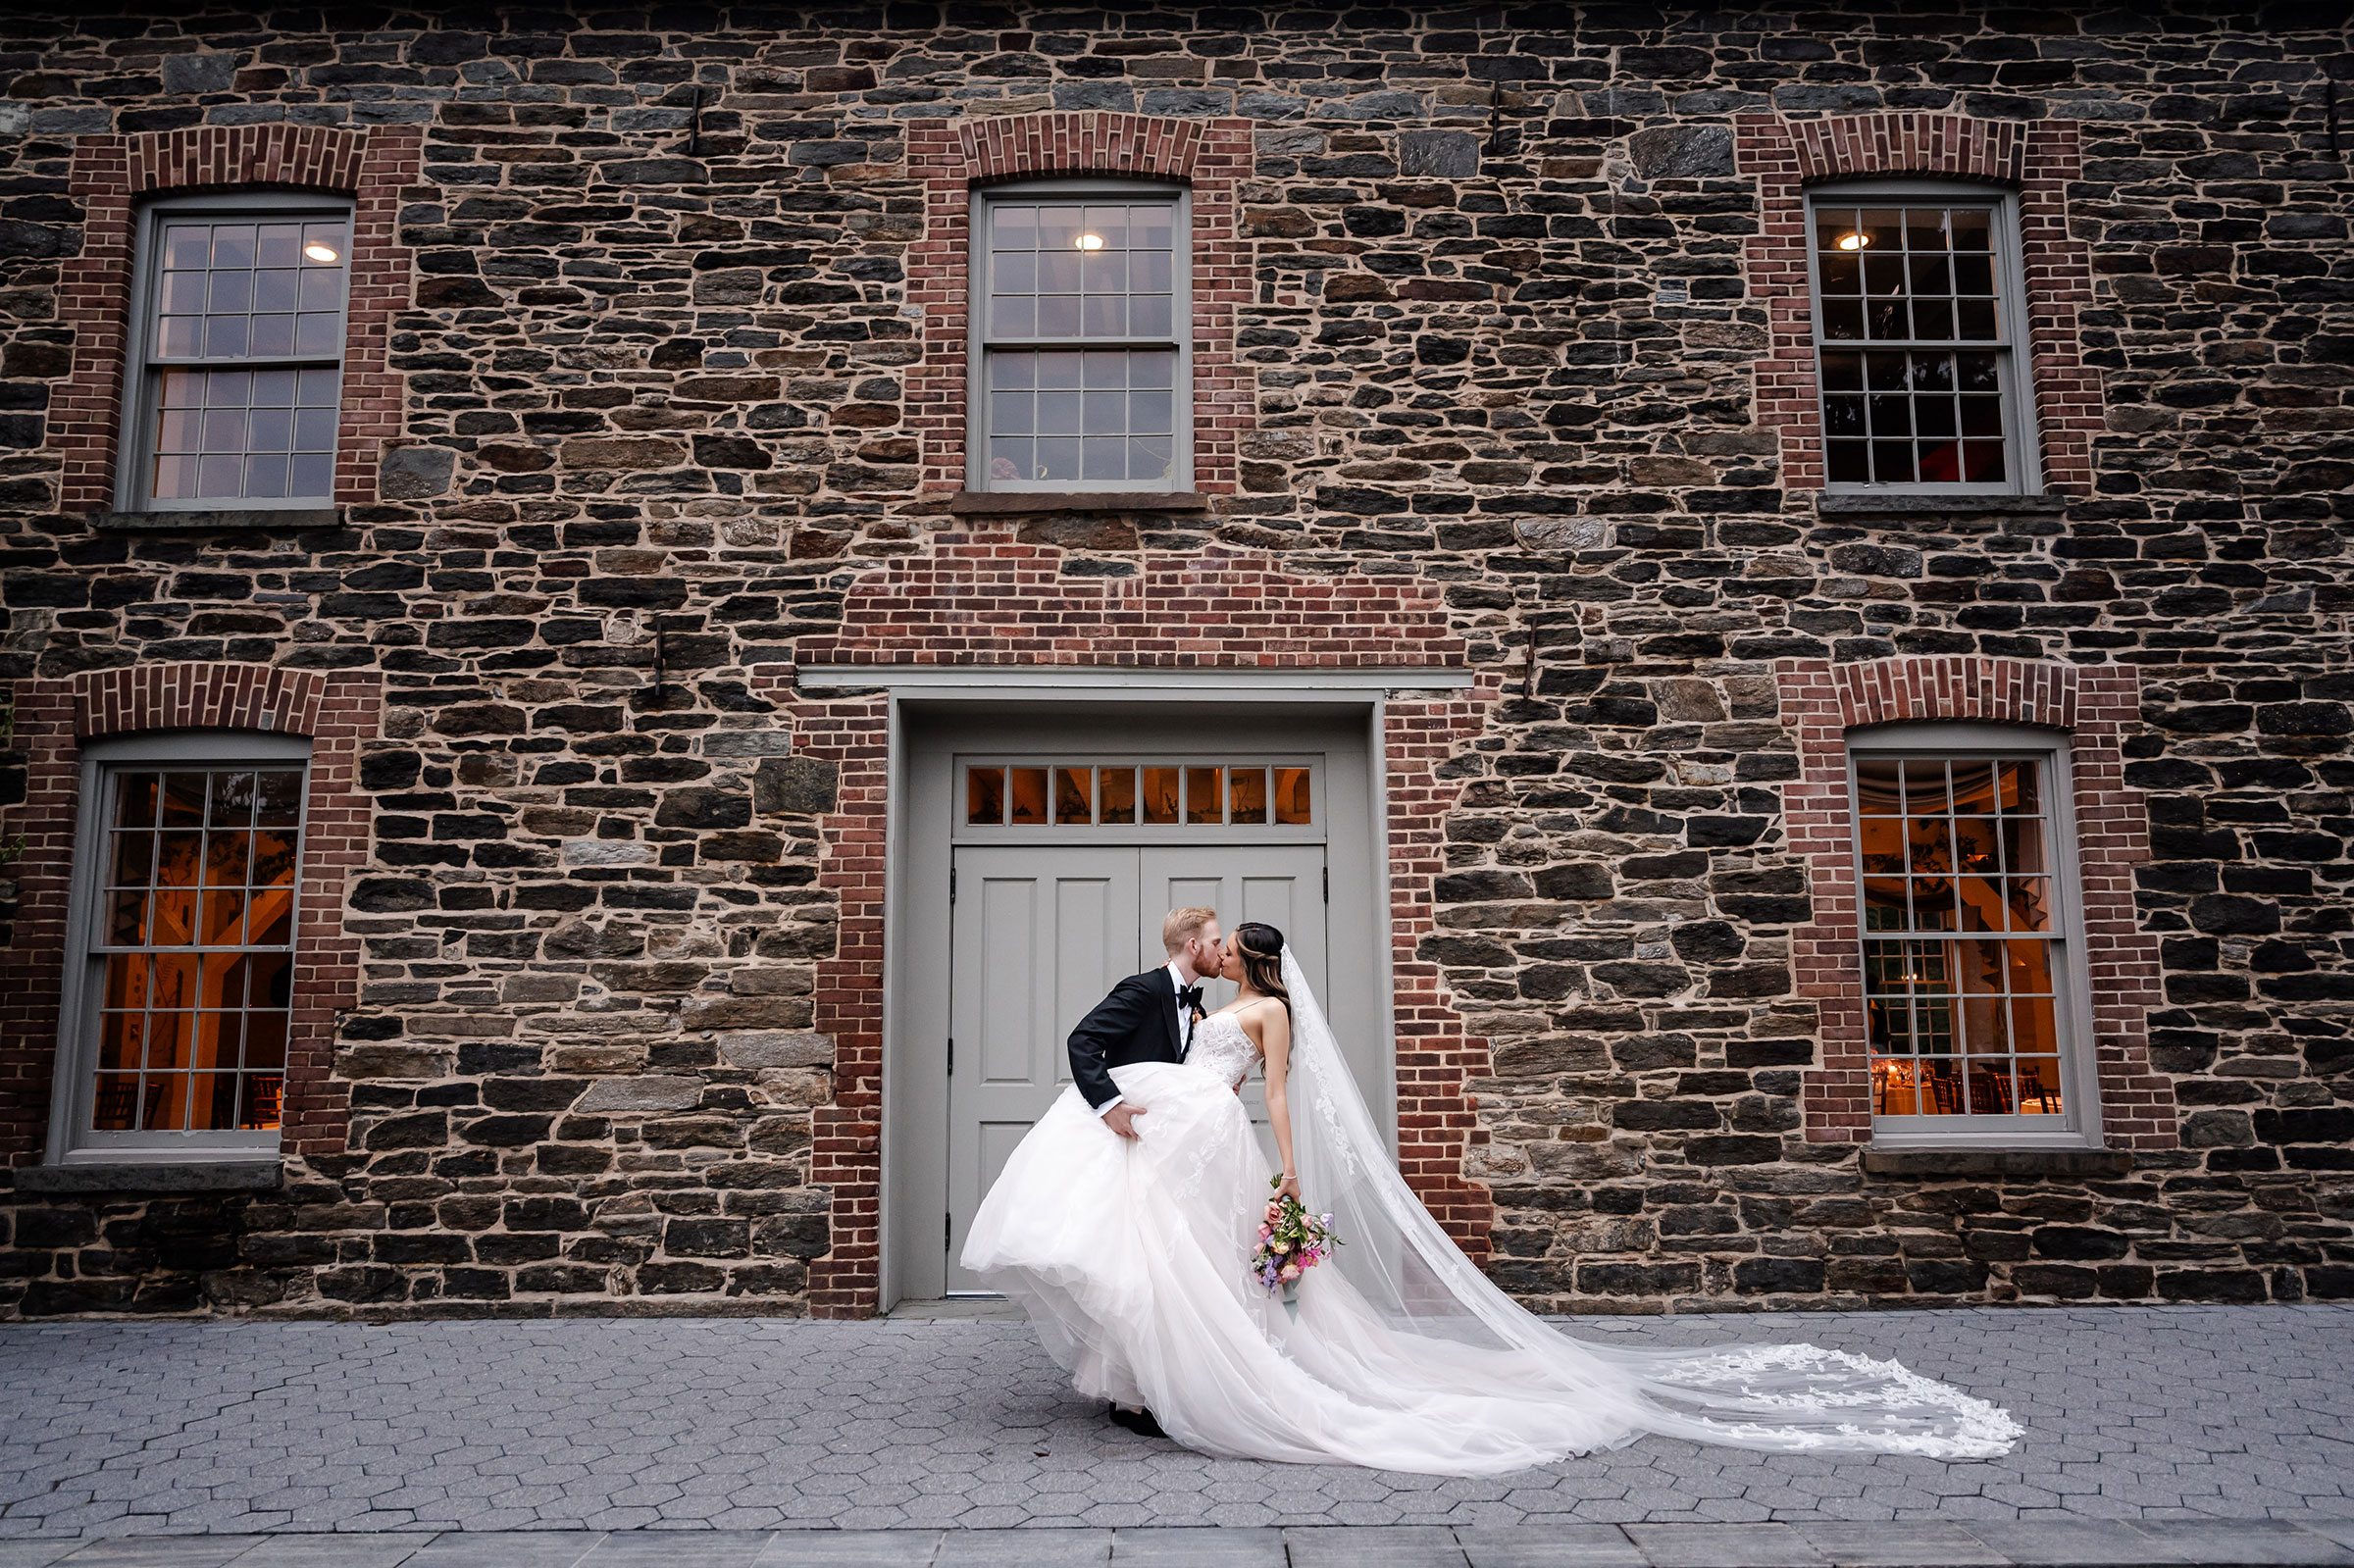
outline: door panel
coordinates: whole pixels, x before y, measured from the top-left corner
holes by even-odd
[[[954,858],[958,893],[951,913],[950,1037],[954,1044],[949,1078],[947,1288],[952,1292],[982,1289],[954,1263],[973,1214],[1015,1145],[1069,1079],[1065,1039],[1080,1018],[1120,979],[1142,968],[1136,948],[1138,869],[1133,847],[959,848]]]

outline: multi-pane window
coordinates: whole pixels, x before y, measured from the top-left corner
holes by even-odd
[[[1179,191],[1058,181],[981,193],[974,202],[974,353],[969,426],[970,488],[1000,490],[1181,490],[1190,486],[1190,321],[1185,265],[1187,203]]]
[[[1047,764],[966,767],[966,825],[1022,827],[1145,825],[1295,826],[1312,822],[1310,771],[1306,766],[1249,766]]]
[[[2071,1001],[2065,818],[2058,797],[2060,753],[2036,748],[1981,753],[1891,748],[1857,752],[1853,759],[1862,912],[1862,961],[1875,1120],[1882,1129],[2063,1127],[2073,1125],[2067,1039]]]
[[[74,930],[77,953],[67,1038],[77,1043],[68,1142],[76,1146],[270,1145],[280,1125],[290,1019],[305,782],[299,743],[275,740],[215,748],[151,742],[98,765],[85,808]]]
[[[2007,204],[2001,197],[1908,198],[1819,193],[1811,201],[1816,335],[1819,366],[1826,481],[1832,486],[2003,491],[2026,488],[2035,472],[2026,402],[2020,384],[2018,276]]]
[[[128,428],[119,497],[124,510],[324,506],[333,496],[351,228],[348,209],[310,199],[257,197],[163,202],[142,214],[133,370],[126,397]]]

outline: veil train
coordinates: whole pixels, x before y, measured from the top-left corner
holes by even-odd
[[[2006,1452],[2023,1430],[2000,1408],[1894,1363],[1802,1343],[1733,1345],[1694,1351],[1599,1346],[1570,1338],[1520,1306],[1471,1265],[1406,1183],[1374,1125],[1302,968],[1287,945],[1281,961],[1294,1018],[1291,1065],[1294,1151],[1303,1190],[1346,1243],[1300,1282],[1298,1330],[1285,1338],[1284,1351],[1314,1375],[1361,1398],[1392,1407],[1425,1391],[1433,1396],[1483,1394],[1514,1403],[1560,1402],[1586,1416],[1615,1415],[1625,1442],[1650,1433],[1761,1450],[1860,1449],[1947,1458],[1990,1457]]]

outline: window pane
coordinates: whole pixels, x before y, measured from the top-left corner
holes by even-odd
[[[1190,768],[1185,770],[1186,820],[1189,824],[1217,823],[1222,820],[1223,805],[1220,778],[1221,770],[1216,768]]]
[[[1237,768],[1229,770],[1229,823],[1264,824],[1267,820],[1267,771],[1259,768]]]
[[[1090,769],[1057,768],[1055,772],[1055,791],[1054,820],[1059,825],[1089,825],[1092,821],[1092,774]]]
[[[996,768],[976,768],[967,770],[967,825],[1002,826],[1004,818],[1004,798],[1003,770]]]
[[[1179,770],[1174,768],[1144,768],[1142,772],[1143,821],[1149,824],[1175,824],[1180,820],[1179,799]]]
[[[1105,768],[1098,770],[1099,787],[1099,821],[1107,824],[1131,823],[1135,821],[1137,800],[1136,772],[1133,768]]]
[[[1304,768],[1277,768],[1273,772],[1276,822],[1283,824],[1307,824],[1310,820],[1309,769]]]
[[[1009,820],[1012,825],[1042,826],[1048,823],[1047,770],[1043,768],[1013,768],[1008,771]]]

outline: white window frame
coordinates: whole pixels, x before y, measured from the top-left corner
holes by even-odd
[[[2010,726],[1934,722],[1881,726],[1850,731],[1847,735],[1848,814],[1860,1010],[1868,994],[1863,943],[1872,939],[1912,938],[1914,935],[1866,931],[1858,761],[1882,756],[1932,757],[1954,760],[2033,757],[2041,767],[2051,832],[2055,1013],[2064,1111],[2060,1116],[2033,1115],[1882,1116],[1873,1109],[1870,1145],[1876,1148],[2077,1149],[2102,1147],[2099,1081],[2086,959],[2070,745],[2066,736],[2052,732]]]
[[[354,204],[350,199],[319,194],[263,191],[166,196],[142,206],[135,222],[133,276],[115,479],[115,510],[127,513],[203,511],[316,510],[333,505],[333,468],[325,496],[153,498],[152,480],[158,427],[157,388],[164,370],[213,367],[259,370],[334,368],[337,373],[337,457],[341,450],[343,379],[347,368]],[[161,276],[160,239],[164,220],[196,216],[227,221],[249,214],[259,219],[336,218],[345,224],[346,247],[334,354],[230,360],[198,358],[160,360],[153,355]]]
[[[1909,179],[1857,179],[1807,188],[1804,242],[1808,268],[1809,311],[1817,376],[1817,427],[1827,492],[1843,494],[2004,495],[2042,493],[2043,481],[2032,383],[2029,324],[2016,193],[2001,188],[1969,182]],[[1994,343],[1921,340],[1825,339],[1822,329],[1822,302],[1817,242],[1818,207],[1904,205],[1980,206],[1990,211],[2000,341]],[[2001,357],[2006,474],[2001,482],[1833,482],[1828,474],[1828,431],[1821,357],[1826,352],[1874,351],[1993,351]]]
[[[160,767],[218,769],[301,767],[304,782],[297,827],[294,905],[291,914],[299,974],[302,884],[308,849],[311,743],[307,738],[243,732],[199,731],[99,739],[84,745],[65,943],[47,1164],[243,1159],[280,1150],[282,1131],[97,1132],[92,1129],[104,967],[100,928],[106,914],[102,890],[117,774]]]
[[[1191,189],[1163,181],[1098,178],[1030,179],[972,191],[968,225],[968,321],[965,488],[973,492],[1064,494],[1113,492],[1188,494],[1193,491],[1194,424]],[[997,339],[989,335],[987,323],[993,254],[988,239],[993,205],[1073,197],[1128,200],[1168,198],[1173,206],[1172,234],[1171,338],[1097,337]],[[988,357],[992,349],[1166,348],[1174,351],[1171,468],[1168,480],[992,481],[989,476]]]

